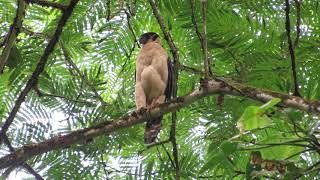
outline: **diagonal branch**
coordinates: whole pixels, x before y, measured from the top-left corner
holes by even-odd
[[[19,33],[22,26],[23,19],[25,14],[25,4],[23,0],[18,0],[17,3],[17,5],[16,16],[12,25],[10,26],[10,30],[4,42],[5,48],[4,48],[0,57],[0,74],[2,73],[5,65],[7,61],[11,51],[13,45]]]
[[[54,48],[58,41],[64,27],[68,19],[71,15],[74,8],[79,0],[71,0],[69,5],[68,7],[64,12],[62,16],[59,21],[58,25],[54,34],[52,38],[48,44],[36,67],[36,68],[27,83],[23,90],[21,92],[18,98],[15,103],[13,108],[10,113],[3,125],[0,134],[0,138],[4,136],[2,135],[5,135],[9,127],[13,121],[21,105],[24,101],[27,95],[30,91],[37,83],[39,77],[42,72],[43,72],[49,56],[54,49]]]
[[[285,25],[287,34],[289,49],[291,60],[292,72],[294,84],[294,93],[293,95],[301,97],[300,93],[299,92],[299,86],[297,80],[296,63],[294,48],[293,43],[291,37],[290,20],[290,5],[289,0],[285,0],[285,9],[286,21]]]
[[[44,0],[24,0],[28,3],[33,4],[37,4],[41,6],[48,7],[50,7],[62,10],[63,11],[67,9],[67,6],[60,4],[61,3],[52,2]]]
[[[178,77],[179,59],[179,55],[178,50],[175,45],[172,38],[170,33],[164,22],[163,18],[162,18],[154,0],[149,0],[149,2],[152,8],[154,16],[155,16],[159,24],[167,42],[169,45],[172,54],[174,59],[173,78],[173,83],[172,81],[173,87],[173,93],[172,91],[173,99],[177,97],[177,88]],[[176,175],[176,179],[179,180],[180,178],[180,169],[178,157],[178,149],[176,141],[176,128],[177,116],[176,112],[172,112],[172,122],[170,134],[170,139],[172,143],[173,147],[173,154],[174,158]]]
[[[184,96],[176,98],[169,102],[160,105],[150,110],[150,112],[144,113],[140,112],[129,115],[110,121],[106,121],[90,128],[81,129],[65,135],[57,136],[42,142],[36,144],[26,145],[16,150],[15,152],[0,158],[0,169],[2,169],[14,165],[19,164],[35,156],[54,150],[67,148],[74,144],[80,143],[93,138],[115,132],[121,129],[131,127],[134,125],[145,122],[150,119],[167,113],[176,111],[192,103],[205,97],[221,93],[236,96],[244,97],[262,102],[266,102],[274,98],[279,98],[282,100],[279,106],[290,107],[313,113],[320,114],[320,101],[308,101],[303,99],[303,98],[261,89],[248,86],[220,78],[215,78],[212,80],[208,81],[208,87],[204,90],[202,89],[196,90]]]

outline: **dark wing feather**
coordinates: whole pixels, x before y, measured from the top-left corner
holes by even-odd
[[[165,92],[166,101],[170,100],[172,96],[173,90],[173,83],[174,75],[173,68],[173,64],[170,59],[169,56],[167,60],[168,72],[168,76]]]

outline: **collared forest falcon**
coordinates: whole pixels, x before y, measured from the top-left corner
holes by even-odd
[[[171,98],[172,90],[172,65],[170,61],[166,52],[161,45],[159,35],[153,32],[147,32],[149,33],[142,34],[139,41],[142,45],[142,49],[141,49],[137,58],[136,65],[136,75],[135,96],[135,100],[137,111],[144,107],[148,110],[153,107],[159,104],[163,103],[167,100]],[[146,124],[144,137],[144,141],[147,145],[154,141],[161,129],[161,121],[163,117],[162,116],[149,120]]]

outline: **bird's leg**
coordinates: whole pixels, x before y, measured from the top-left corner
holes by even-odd
[[[146,111],[149,112],[152,108],[151,104],[149,103],[147,103],[146,106]]]
[[[142,83],[141,82],[137,82],[135,88],[135,99],[136,105],[136,109],[139,113],[141,110],[141,112],[145,111],[145,110],[147,107],[146,100],[146,96],[142,86]]]
[[[164,103],[165,101],[165,95],[162,95],[157,98],[154,98],[151,104],[151,107],[154,107],[159,105],[160,104]]]

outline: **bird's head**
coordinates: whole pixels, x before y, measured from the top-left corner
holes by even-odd
[[[148,44],[146,43],[153,42],[160,43],[160,39],[158,34],[154,32],[149,32],[142,34],[139,39],[139,43],[143,45]]]

